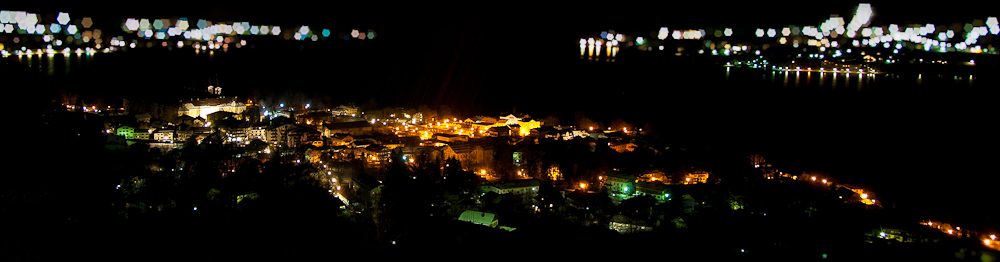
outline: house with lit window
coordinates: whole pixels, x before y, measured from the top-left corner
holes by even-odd
[[[622,234],[645,232],[650,232],[654,228],[648,223],[640,219],[632,218],[627,216],[621,215],[615,215],[611,220],[609,224],[609,229],[614,230]]]
[[[629,142],[611,142],[607,144],[610,145],[608,146],[615,150],[619,153],[629,152],[633,152],[638,146],[636,144]]]
[[[681,181],[683,182],[681,183],[688,184],[707,183],[710,173],[703,170],[698,170],[690,172],[685,176],[685,181]]]
[[[668,186],[658,181],[652,182],[639,181],[635,183],[635,196],[642,196],[646,195],[654,197],[657,201],[667,201],[670,197],[670,190]]]
[[[458,220],[475,224],[487,226],[493,228],[497,227],[498,223],[498,218],[495,214],[477,211],[470,210],[466,210],[460,215]]]
[[[336,108],[332,110],[331,110],[333,115],[338,116],[356,116],[358,113],[358,109],[356,106],[350,105],[341,105]]]
[[[132,139],[143,140],[149,140],[152,130],[146,129],[136,129],[134,133],[134,138]]]
[[[153,132],[153,139],[154,141],[165,142],[172,142],[174,139],[174,134],[175,130],[171,129],[158,129]]]
[[[126,139],[134,139],[135,135],[135,128],[131,126],[121,126],[116,129],[116,134],[125,138]]]
[[[268,142],[267,137],[267,133],[266,131],[267,125],[262,123],[258,123],[251,126],[247,127],[244,133],[248,141],[251,141],[256,139],[260,140],[264,142]]]
[[[208,115],[220,111],[237,114],[241,114],[246,108],[246,104],[240,101],[235,97],[220,97],[216,98],[198,99],[186,101],[180,101],[181,105],[178,110],[178,116],[186,115],[195,118],[200,117],[203,119],[208,119]]]
[[[499,194],[512,194],[533,197],[537,194],[540,183],[541,182],[535,179],[523,179],[525,180],[502,181],[494,183],[488,186],[489,191]]]
[[[638,178],[634,175],[627,174],[616,171],[608,171],[604,177],[606,179],[605,186],[608,192],[615,194],[631,195],[635,193],[635,184]]]

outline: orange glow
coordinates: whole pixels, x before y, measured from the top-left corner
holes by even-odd
[[[953,230],[949,229],[950,230],[947,230],[949,234],[953,234]]]
[[[586,188],[586,184],[584,183],[580,183],[580,185],[581,189],[585,189]]]
[[[812,181],[816,181],[818,179],[814,176],[812,177],[811,178]]]

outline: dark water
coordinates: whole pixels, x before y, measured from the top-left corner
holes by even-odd
[[[197,53],[189,49],[154,49],[105,54],[36,56],[18,60],[56,90],[67,89],[86,94],[103,96],[108,103],[129,96],[183,99],[183,86],[198,90],[216,82],[227,95],[245,96],[253,89],[289,98],[299,91],[308,97],[329,96],[322,100],[332,106],[347,102],[364,103],[373,98],[382,106],[405,106],[447,104],[459,115],[494,115],[515,109],[540,118],[554,113],[564,125],[573,124],[574,113],[581,110],[588,117],[606,124],[619,117],[640,126],[649,122],[657,133],[678,144],[733,148],[740,152],[764,154],[771,162],[790,168],[829,170],[839,180],[870,185],[883,202],[931,214],[977,219],[997,219],[995,210],[977,199],[989,197],[997,180],[991,165],[996,156],[996,76],[988,75],[883,74],[877,75],[777,72],[711,66],[707,61],[687,58],[643,58],[625,53],[612,63],[581,60],[578,52],[523,48],[495,52],[491,46],[425,45],[382,47],[374,45],[329,49],[311,45],[294,45],[281,49],[242,49]]]

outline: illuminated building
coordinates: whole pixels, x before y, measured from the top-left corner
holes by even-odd
[[[116,129],[116,134],[123,137],[127,139],[134,139],[135,128],[134,128],[130,126],[122,126]]]
[[[537,194],[540,183],[540,181],[533,179],[523,179],[525,180],[504,181],[491,184],[489,187],[490,192],[493,192],[499,194],[511,194],[527,196],[533,197]]]
[[[648,195],[653,197],[659,201],[663,201],[667,200],[670,196],[670,190],[665,184],[658,181],[652,182],[648,182],[640,181],[635,183],[635,195],[639,196]]]
[[[181,116],[185,115],[193,117],[200,117],[207,120],[209,114],[221,111],[237,114],[242,114],[245,109],[246,111],[246,104],[239,102],[236,97],[220,97],[218,98],[199,99],[187,101],[180,101],[181,105],[178,111],[178,116]]]
[[[472,170],[475,168],[488,166],[492,164],[493,160],[493,149],[489,146],[485,147],[471,143],[455,143],[444,146],[443,153],[444,159],[454,158],[460,161],[464,170]]]
[[[498,219],[495,214],[476,211],[470,210],[466,210],[459,216],[459,220],[476,224],[487,226],[493,228],[497,227],[498,223]]]
[[[610,147],[620,153],[628,152],[632,152],[633,151],[638,147],[636,144],[632,143],[627,143],[611,142],[613,143],[609,143],[609,147]]]
[[[330,145],[333,146],[345,146],[353,143],[353,137],[349,134],[335,134],[331,136],[330,137]]]
[[[609,229],[614,230],[618,232],[623,234],[630,233],[647,232],[652,231],[653,227],[651,226],[647,226],[646,222],[639,219],[635,219],[622,215],[615,215],[611,220],[609,224]]]
[[[688,173],[685,177],[685,181],[683,183],[688,184],[707,183],[708,177],[711,174],[703,170],[699,170]]]
[[[174,140],[174,136],[175,130],[171,130],[160,129],[153,131],[153,140],[161,142],[171,142]]]
[[[259,123],[249,127],[246,127],[244,133],[248,141],[256,139],[260,140],[264,142],[268,142],[267,137],[266,129],[267,125]]]
[[[149,140],[150,138],[150,133],[153,131],[146,129],[138,129],[132,134],[134,134],[134,138],[132,139],[145,140]]]
[[[358,109],[356,106],[352,105],[341,105],[336,108],[332,110],[331,110],[333,115],[336,116],[356,116],[358,113]]]
[[[306,127],[302,126],[296,126],[295,128],[288,130],[286,137],[287,141],[286,145],[292,147],[296,147],[308,144],[311,144],[317,146],[322,146],[323,144],[322,134],[318,131],[313,128]]]
[[[614,171],[608,171],[604,177],[607,179],[605,186],[607,188],[608,192],[614,194],[623,198],[629,198],[636,192],[635,185],[637,178],[636,176],[622,173]]]

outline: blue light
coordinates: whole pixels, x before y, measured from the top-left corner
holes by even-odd
[[[600,35],[601,35],[601,39],[605,39],[607,38],[608,32],[606,31],[602,31]]]
[[[329,37],[330,33],[330,30],[328,29],[323,29],[322,33],[323,37]]]
[[[342,38],[346,41],[348,41],[350,39],[350,35],[346,35]]]
[[[283,105],[285,104],[281,103],[280,102],[279,107],[283,108],[285,106]]]
[[[52,32],[50,33],[56,34],[60,33],[61,30],[61,26],[58,24],[54,23],[50,25],[49,30]]]

